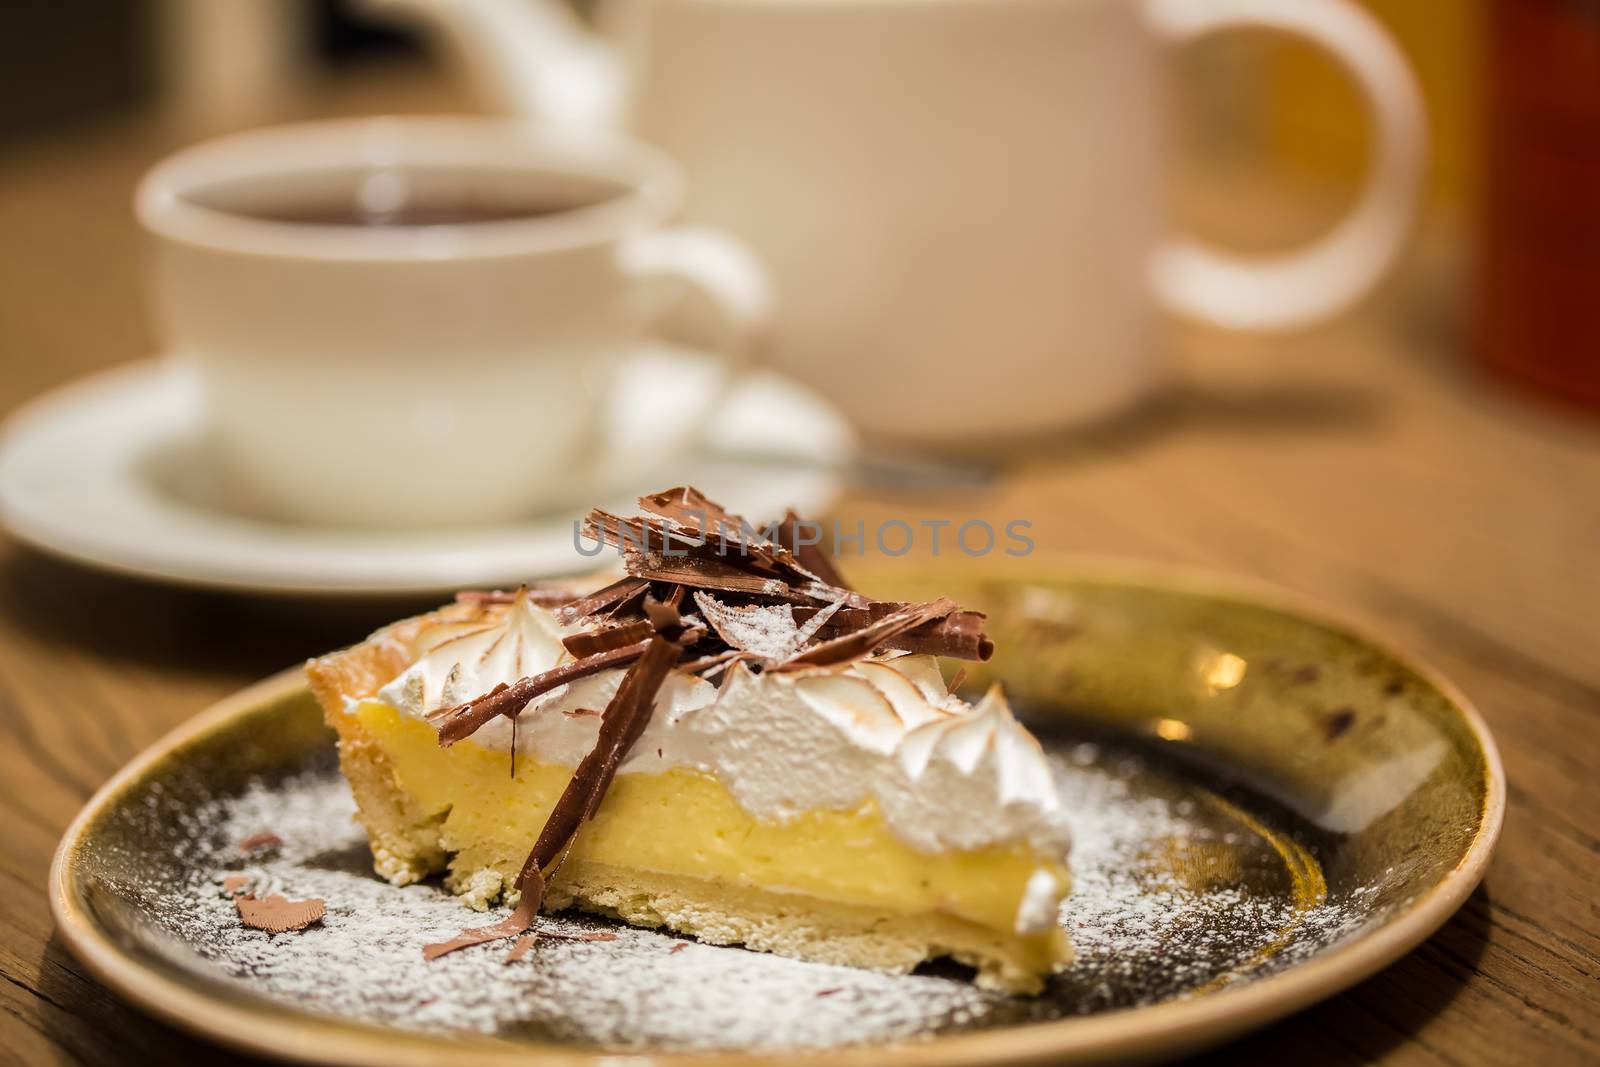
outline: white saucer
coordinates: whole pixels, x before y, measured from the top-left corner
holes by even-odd
[[[442,592],[468,587],[502,586],[584,570],[588,562],[573,549],[573,513],[540,515],[516,523],[444,530],[372,532],[288,524],[252,516],[226,500],[205,460],[199,395],[192,382],[164,362],[130,364],[75,382],[24,406],[0,426],[0,521],[14,536],[47,552],[98,568],[182,584],[256,592],[365,594]],[[788,379],[762,372],[743,380],[708,429],[706,448],[644,484],[609,486],[592,503],[629,508],[637,496],[669,484],[693,483],[735,511],[766,521],[790,507],[814,514],[831,501],[854,450],[853,435],[839,414],[816,395]],[[676,407],[661,398],[693,377],[695,359],[653,348],[632,359],[609,422],[614,437],[655,431]]]

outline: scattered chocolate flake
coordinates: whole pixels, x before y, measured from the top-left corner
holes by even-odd
[[[948,684],[948,690],[952,692],[957,691],[966,680],[968,675],[967,667],[963,667],[959,668]]]
[[[817,991],[815,996],[819,998],[829,997],[842,991],[842,987],[833,987]]]
[[[281,837],[272,831],[262,831],[248,836],[240,840],[237,846],[240,852],[246,854],[252,854],[278,848],[283,844]]]
[[[235,873],[224,876],[222,880],[222,888],[227,895],[236,896],[242,893],[249,887],[253,880],[249,875]]]
[[[684,941],[680,941],[673,944],[668,950],[669,954],[675,954],[682,951],[688,947],[689,943]]]
[[[317,897],[293,902],[280,894],[272,894],[260,900],[251,892],[235,897],[235,903],[241,920],[245,925],[274,934],[301,930],[322,920],[325,914],[325,902]]]
[[[1291,684],[1299,685],[1312,684],[1319,680],[1321,676],[1321,672],[1318,666],[1314,664],[1306,664],[1295,669],[1292,673],[1290,679]]]

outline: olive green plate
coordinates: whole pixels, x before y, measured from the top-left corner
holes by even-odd
[[[882,570],[869,587],[897,598],[943,593],[988,612],[999,652],[967,685],[999,679],[1052,754],[1075,824],[1074,889],[1063,914],[1079,957],[1039,998],[1008,998],[979,991],[952,965],[893,977],[678,941],[669,934],[612,927],[615,941],[545,942],[514,966],[493,946],[424,964],[419,944],[468,920],[437,886],[390,887],[374,879],[317,710],[294,671],[259,684],[204,712],[137,759],[96,795],[65,836],[50,874],[53,911],[65,942],[104,983],[166,1021],[231,1045],[287,1058],[361,1064],[594,1063],[605,1054],[772,1063],[773,1056],[838,1063],[1084,1062],[1164,1058],[1217,1042],[1324,998],[1387,965],[1440,927],[1481,879],[1500,827],[1506,789],[1495,748],[1478,716],[1449,684],[1365,636],[1267,592],[1179,572],[1106,564],[1051,567],[1020,561],[982,571]],[[303,932],[275,936],[240,927],[218,882],[237,871],[328,902],[327,919]],[[238,838],[260,829],[278,832],[283,845],[263,856],[242,856]],[[558,916],[554,929],[592,929],[603,920]]]

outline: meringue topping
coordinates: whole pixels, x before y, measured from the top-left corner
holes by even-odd
[[[713,773],[753,817],[782,820],[812,809],[852,810],[874,801],[891,832],[912,846],[929,852],[1026,842],[1042,851],[1065,855],[1070,838],[1047,760],[1036,740],[1018,723],[997,686],[974,707],[948,691],[935,656],[884,651],[843,665],[757,673],[739,661],[716,684],[675,669],[656,699],[656,711],[618,773],[657,773],[679,766]],[[418,636],[421,655],[377,694],[377,699],[416,719],[573,660],[561,640],[579,630],[527,596],[505,604],[483,604],[474,617],[431,625]],[[626,670],[614,667],[568,683],[529,701],[515,722],[500,716],[474,732],[470,742],[552,763],[575,767],[596,744],[600,710],[613,698]]]

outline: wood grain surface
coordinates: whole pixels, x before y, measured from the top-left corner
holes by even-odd
[[[1600,1063],[1600,789],[1600,420],[1514,394],[1475,371],[1460,324],[1459,237],[1436,225],[1384,295],[1357,314],[1316,332],[1270,341],[1183,330],[1169,338],[1179,384],[1137,416],[1090,434],[1042,444],[982,487],[930,492],[863,483],[834,509],[846,521],[964,516],[1030,520],[1039,551],[1104,553],[1190,563],[1276,582],[1370,623],[1453,678],[1480,707],[1500,742],[1510,783],[1510,808],[1499,855],[1482,889],[1446,928],[1402,962],[1347,993],[1212,1055],[1217,1062],[1432,1065]],[[137,1014],[85,975],[53,937],[43,889],[48,858],[66,823],[96,787],[151,740],[218,697],[301,658],[351,641],[417,603],[274,600],[185,591],[94,575],[0,540],[0,1061],[28,1063],[238,1062]],[[141,304],[139,238],[127,205],[136,176],[180,138],[138,116],[76,131],[0,158],[0,412],[88,371],[149,354],[155,346]],[[308,114],[441,109],[451,98],[426,79],[401,71],[313,93]],[[1186,217],[1214,215],[1246,237],[1307,225],[1304,205],[1237,209],[1241,186],[1204,190],[1187,194]]]

